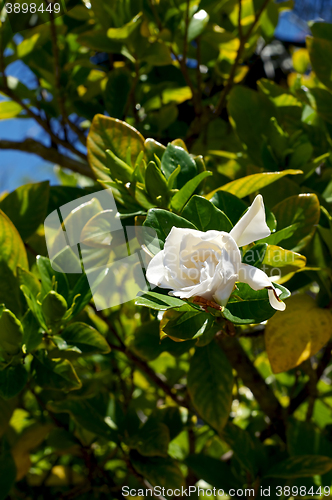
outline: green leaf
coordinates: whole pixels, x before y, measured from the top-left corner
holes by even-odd
[[[36,297],[41,290],[41,285],[39,281],[36,276],[32,273],[25,269],[22,269],[19,265],[17,268],[17,272],[18,280],[20,285],[25,285]]]
[[[170,440],[173,440],[183,429],[186,422],[186,418],[184,418],[184,414],[182,410],[177,406],[166,406],[155,408],[150,417],[164,424],[168,427],[170,435]]]
[[[69,361],[65,360],[58,361],[50,359],[47,355],[45,351],[39,351],[34,354],[33,367],[35,371],[35,376],[37,384],[44,388],[63,391],[68,391],[80,389],[82,385],[73,367]]]
[[[309,193],[307,194],[302,194],[289,197],[279,203],[272,209],[277,219],[278,229],[280,230],[288,227],[294,224],[299,224],[299,225],[293,235],[280,241],[281,246],[289,250],[298,251],[305,247],[314,235],[320,216],[320,205],[317,195],[313,193]]]
[[[127,160],[127,151],[130,146],[132,164],[134,164],[139,153],[144,150],[144,138],[138,131],[126,123],[116,119],[97,114],[93,119],[87,141],[88,155],[88,160],[97,178],[103,180],[111,180],[106,165],[106,149],[112,150],[113,154],[124,162]]]
[[[16,366],[11,365],[0,371],[0,395],[5,399],[9,399],[19,394],[26,384],[28,380],[28,372],[22,364],[14,365]]]
[[[156,457],[144,457],[136,451],[132,451],[130,454],[130,460],[136,471],[150,482],[154,486],[158,486],[173,489],[181,488],[184,486],[185,482],[184,478],[180,469],[176,462],[170,458]]]
[[[148,161],[155,161],[155,154],[158,158],[162,158],[162,157],[166,149],[166,147],[160,143],[151,138],[149,138],[145,140],[144,144],[144,148],[146,156]]]
[[[39,323],[30,309],[25,315],[22,321],[23,331],[24,331],[23,335],[22,344],[25,345],[26,352],[29,353],[37,348],[42,341],[43,337],[42,331],[41,331]]]
[[[292,236],[300,226],[300,223],[295,223],[278,231],[265,238],[260,240],[260,242],[268,243],[270,245],[277,245],[279,242],[284,240]]]
[[[207,177],[211,176],[213,172],[207,171],[202,172],[189,181],[172,197],[171,204],[172,209],[178,212],[182,210],[184,206],[195,191],[201,182]]]
[[[0,479],[0,500],[5,500],[7,497],[12,487],[15,483],[16,477],[16,468],[14,460],[10,452],[5,450],[0,456],[0,472],[1,470]]]
[[[42,301],[42,311],[47,324],[51,324],[56,323],[62,319],[65,314],[67,310],[67,303],[65,299],[59,294],[51,289],[45,296]]]
[[[229,445],[241,467],[242,468],[248,471],[255,477],[266,461],[266,455],[264,447],[259,440],[248,431],[232,423],[228,423],[222,433],[222,439]]]
[[[267,243],[258,243],[246,251],[246,252],[243,257],[242,262],[259,268],[263,261],[268,247]]]
[[[0,319],[0,352],[3,351],[7,354],[11,356],[18,354],[21,350],[22,341],[23,335],[23,330],[21,322],[16,317],[9,309],[3,309]]]
[[[212,335],[214,336],[217,330],[213,328],[214,319],[212,315],[201,311],[191,309],[193,310],[179,311],[170,310],[166,313],[165,313],[161,322],[160,327],[161,332],[169,336],[170,338],[180,340],[188,340],[200,338],[201,336],[206,334],[209,330],[213,330]],[[191,306],[187,305],[186,309]]]
[[[237,289],[231,296],[223,312],[224,317],[235,324],[252,324],[259,323],[268,319],[274,315],[276,311],[269,303],[268,292],[266,289],[255,291],[248,285],[244,283],[237,283]],[[282,301],[290,295],[287,289],[281,285],[274,283],[275,287],[279,288],[283,293],[279,296]]]
[[[176,342],[165,336],[161,341],[159,331],[160,321],[154,320],[143,324],[135,330],[132,340],[130,342],[130,346],[143,360],[151,361],[155,359],[164,352],[168,352],[173,356],[177,357],[188,351],[195,343],[195,341],[183,343],[181,342]]]
[[[106,31],[102,30],[92,30],[90,31],[85,31],[77,38],[77,42],[81,45],[89,48],[96,51],[110,53],[121,53],[121,42],[119,41],[117,42],[112,40],[107,36]]]
[[[6,262],[0,260],[0,303],[4,303],[8,309],[10,309],[16,316],[20,316],[21,311],[22,307],[21,295],[18,278],[14,274],[13,270],[9,268]]]
[[[271,101],[264,95],[248,88],[238,85],[233,88],[229,95],[228,106],[228,112],[231,118],[231,122],[235,125],[236,131],[240,139],[246,146],[251,157],[257,165],[262,165],[261,153],[263,142],[263,138],[269,126],[270,118],[275,115],[275,108]],[[257,118],[259,115],[259,121]]]
[[[75,303],[68,318],[68,320],[75,316],[91,301],[92,295],[91,288],[86,275],[85,273],[81,274],[73,289],[71,291],[68,297],[68,305],[72,306],[74,300],[75,298]]]
[[[54,270],[51,265],[50,260],[46,257],[38,255],[36,261],[42,284],[42,295],[45,296],[48,292],[52,290],[56,287],[57,292],[60,293],[67,301],[68,295],[68,291],[69,287],[67,279],[65,274]]]
[[[92,433],[105,438],[116,443],[118,439],[116,431],[107,423],[107,421],[87,399],[67,399],[62,401],[55,401],[48,404],[48,408],[53,412],[58,413],[69,413],[75,422],[82,427]]]
[[[131,86],[131,76],[129,71],[125,68],[115,68],[110,72],[104,93],[104,100],[106,109],[109,115],[114,118],[122,119],[125,111]]]
[[[321,82],[332,91],[332,68],[331,64],[332,56],[332,40],[325,39],[312,37],[308,36],[306,40],[306,45],[308,50],[311,63],[314,71]]]
[[[0,208],[10,219],[20,234],[22,239],[25,241],[33,234],[44,221],[46,217],[49,198],[49,181],[31,184],[25,184],[9,194],[0,202]]]
[[[190,200],[182,211],[181,216],[185,218],[194,224],[198,230],[203,231],[213,230],[229,232],[233,226],[228,217],[211,202],[200,196],[194,195]]]
[[[76,322],[71,324],[64,329],[61,334],[62,339],[70,346],[74,346],[78,348],[83,354],[89,354],[100,353],[107,354],[110,350],[109,346],[105,338],[95,329],[90,326],[80,322]]]
[[[161,250],[163,248],[165,240],[168,235],[173,227],[187,228],[192,229],[198,229],[192,223],[181,217],[173,213],[166,210],[158,209],[149,209],[146,219],[143,224],[143,226],[147,226],[152,228],[156,231],[160,246]]]
[[[185,185],[190,180],[197,175],[197,167],[195,162],[188,152],[182,148],[178,146],[169,143],[164,154],[162,158],[161,165],[161,169],[165,175],[167,180],[174,170],[180,165],[181,169],[174,184],[174,187],[179,189]]]
[[[232,400],[232,390],[234,381],[231,367],[226,356],[220,347],[214,341],[204,347],[197,348],[193,357],[191,360],[187,384],[190,396],[195,407],[203,419],[217,431],[221,432],[228,419],[231,408]]]
[[[145,174],[145,183],[146,189],[152,200],[156,201],[158,196],[167,197],[168,191],[168,187],[166,179],[164,175],[160,169],[154,161],[150,161],[147,166]]]
[[[223,190],[235,195],[240,198],[243,198],[248,195],[257,192],[266,186],[278,180],[286,175],[295,175],[303,173],[301,170],[286,169],[286,170],[279,172],[267,172],[254,174],[240,178],[230,182],[219,188],[209,193],[206,197],[210,200],[218,191]]]
[[[194,471],[197,476],[209,484],[219,489],[223,489],[225,491],[230,491],[228,489],[240,487],[240,482],[233,474],[230,466],[228,463],[202,453],[198,453],[196,454],[190,455],[185,459],[185,463],[190,469]]]
[[[44,330],[48,331],[48,329],[43,316],[40,304],[33,292],[25,285],[21,285],[20,289],[23,293],[29,308],[40,325],[41,326],[42,326]]]
[[[168,447],[170,439],[170,433],[168,427],[164,423],[160,422],[153,418],[149,418],[137,434],[130,443],[130,447],[135,448],[141,455],[149,457],[157,456],[162,457],[167,457]]]
[[[199,10],[190,20],[189,22],[187,34],[187,38],[188,42],[190,42],[194,40],[203,33],[209,21],[209,16],[206,11],[202,10]]]
[[[165,310],[177,307],[180,307],[186,304],[186,302],[182,300],[172,296],[168,295],[164,295],[154,292],[145,292],[138,296],[139,297],[135,300],[135,304],[151,308],[157,310]]]
[[[160,66],[172,64],[172,59],[170,51],[166,44],[160,41],[153,42],[155,43],[148,42],[145,49],[143,53],[139,54],[139,60],[144,61],[153,66]]]
[[[6,262],[9,268],[15,273],[17,265],[19,265],[23,268],[27,269],[28,267],[27,254],[22,240],[17,230],[11,221],[4,212],[0,209],[0,259]]]
[[[20,104],[17,103],[13,101],[1,101],[0,104],[0,120],[4,120],[14,118],[18,116],[21,112],[23,109]]]
[[[266,477],[287,478],[287,479],[308,477],[312,477],[316,475],[323,475],[332,469],[332,458],[318,455],[305,455],[301,456],[295,456],[291,457],[286,460],[279,463],[267,472]]]
[[[106,152],[107,161],[106,164],[109,169],[112,179],[126,183],[130,181],[133,173],[133,169],[124,161],[119,158],[109,149],[107,149]]]
[[[134,30],[138,28],[139,25],[142,20],[142,13],[139,13],[129,22],[121,27],[117,28],[109,28],[107,32],[107,36],[112,40],[122,42],[126,41],[133,32]]]
[[[246,203],[236,196],[223,190],[219,190],[208,200],[211,202],[229,218],[234,226],[248,208]]]

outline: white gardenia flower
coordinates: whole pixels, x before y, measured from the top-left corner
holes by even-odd
[[[270,303],[273,308],[282,311],[287,307],[279,298],[281,291],[275,288],[267,274],[255,267],[241,262],[241,254],[239,248],[265,237],[269,236],[271,232],[266,223],[264,205],[262,196],[258,194],[250,207],[229,233],[222,231],[211,230],[204,232],[191,229],[173,227],[165,241],[164,248],[154,256],[148,266],[146,275],[150,284],[172,290],[171,295],[183,298],[188,298],[198,296],[210,301],[214,301],[222,306],[226,305],[233,290],[236,282],[247,283],[254,290],[268,289]]]

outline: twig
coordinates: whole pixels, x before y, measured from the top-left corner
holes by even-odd
[[[261,408],[270,419],[275,430],[282,439],[285,440],[284,411],[278,400],[271,389],[266,383],[248,357],[237,338],[231,337],[225,337],[217,336],[216,338],[222,349],[223,349],[231,364],[236,371],[243,382],[251,391]]]
[[[80,161],[62,154],[54,148],[45,146],[39,142],[30,138],[28,138],[23,141],[0,140],[0,149],[6,150],[9,149],[27,152],[29,153],[36,154],[42,158],[55,164],[58,164],[63,167],[91,178],[95,180],[95,177],[92,170],[85,159],[85,161]]]

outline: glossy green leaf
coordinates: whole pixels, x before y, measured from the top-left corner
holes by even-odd
[[[105,438],[111,441],[117,441],[117,435],[115,430],[108,424],[106,419],[96,410],[89,400],[85,399],[68,399],[61,401],[55,401],[48,404],[48,406],[52,412],[59,413],[69,413],[75,422],[82,427],[92,433]]]
[[[47,388],[60,391],[67,391],[76,390],[81,388],[81,383],[73,367],[69,361],[65,360],[51,360],[44,351],[39,351],[34,355],[33,366],[35,373],[35,377],[37,384],[44,388]]]
[[[174,187],[179,189],[185,185],[190,180],[197,175],[197,167],[195,162],[191,156],[182,148],[178,146],[172,144],[168,144],[161,161],[161,168],[167,179],[168,179],[174,170],[180,165],[181,169],[174,184]]]
[[[284,240],[292,236],[300,226],[300,223],[295,223],[291,225],[280,230],[261,240],[259,241],[262,242],[267,243],[270,245],[277,245],[279,242]]]
[[[158,197],[167,197],[168,187],[166,179],[164,175],[160,169],[154,161],[150,161],[147,166],[145,174],[145,183],[146,189],[152,200],[156,201]]]
[[[224,317],[235,324],[252,324],[259,323],[268,319],[275,314],[276,310],[270,305],[268,297],[268,291],[264,289],[263,290],[255,291],[248,285],[244,283],[237,283],[237,289],[231,296],[223,312]],[[279,298],[283,300],[291,294],[281,285],[275,283],[276,287],[283,291]]]
[[[211,337],[213,337],[218,329],[214,329],[214,319],[212,315],[205,313],[201,311],[192,309],[193,310],[179,311],[170,310],[164,314],[163,318],[160,324],[160,329],[162,333],[177,341],[197,339],[204,335],[206,336],[207,332],[211,330]]]
[[[49,181],[31,184],[25,184],[9,194],[0,202],[0,208],[10,219],[20,234],[22,239],[25,241],[33,234],[44,221],[47,214],[47,209],[49,198]]]
[[[208,13],[204,10],[203,11],[202,9],[197,12],[194,15],[190,20],[189,22],[187,36],[188,42],[190,42],[194,40],[203,33],[209,21],[209,17]]]
[[[195,341],[180,342],[176,342],[165,336],[161,341],[159,329],[160,322],[156,320],[149,322],[143,324],[135,330],[132,340],[130,342],[130,347],[138,356],[147,361],[154,360],[164,352],[168,352],[173,356],[177,357],[188,351],[195,343]]]
[[[232,401],[233,376],[231,367],[226,356],[219,346],[214,341],[204,347],[197,348],[193,357],[190,363],[190,368],[188,374],[188,390],[192,401],[195,407],[202,418],[217,431],[221,432],[228,419],[231,407]]]
[[[139,153],[144,150],[144,139],[138,131],[126,123],[116,119],[97,114],[93,119],[87,141],[88,155],[88,160],[97,178],[103,180],[109,180],[110,178],[106,164],[106,150],[111,149],[114,154],[124,162],[126,162],[128,149],[130,146],[132,165],[134,163]]]
[[[234,180],[215,190],[211,192],[207,195],[207,198],[210,199],[220,190],[226,191],[237,196],[237,197],[242,198],[250,194],[257,192],[261,189],[278,180],[286,175],[295,175],[303,173],[301,170],[295,170],[289,169],[279,172],[267,172],[254,174]]]
[[[55,323],[61,320],[65,314],[67,310],[67,303],[65,299],[59,294],[53,290],[50,290],[45,296],[42,301],[42,306],[41,306],[44,317],[49,324]]]
[[[277,218],[278,230],[286,228],[294,224],[299,224],[299,225],[293,235],[280,241],[280,246],[290,250],[298,251],[305,247],[311,239],[314,233],[320,217],[320,205],[316,194],[309,193],[290,197],[282,201],[273,208],[273,212]]]
[[[150,227],[156,231],[160,246],[161,250],[163,248],[165,240],[168,235],[173,227],[187,228],[192,229],[198,229],[192,223],[181,217],[171,212],[165,210],[153,208],[149,210],[147,217],[143,225]]]
[[[0,371],[0,395],[5,399],[9,399],[19,394],[26,384],[28,380],[28,372],[22,364],[16,365],[11,365],[7,367]]]
[[[198,230],[203,231],[213,230],[229,232],[233,226],[228,217],[211,202],[200,196],[194,195],[187,204],[183,210],[181,216],[193,223],[197,228]]]
[[[226,191],[219,190],[209,199],[213,204],[227,216],[234,226],[236,224],[243,214],[248,208],[246,203],[236,196]]]
[[[208,171],[204,171],[206,172],[202,172],[186,183],[173,197],[171,201],[171,205],[172,209],[178,212],[182,210],[184,206],[204,179],[212,175],[212,172]],[[180,171],[179,175],[182,172]]]
[[[28,353],[32,351],[37,348],[42,341],[43,337],[42,330],[40,329],[40,325],[36,318],[30,309],[25,315],[22,321],[23,331],[23,335],[22,344],[25,345],[26,352]]]
[[[70,346],[75,346],[84,354],[104,353],[108,353],[110,350],[109,346],[105,338],[95,329],[90,326],[80,322],[75,322],[66,327],[61,333],[62,339]]]
[[[18,354],[21,349],[22,340],[23,336],[23,330],[22,325],[20,321],[10,310],[4,309],[1,314],[0,321],[0,352],[2,351],[8,355],[12,356]]]
[[[60,293],[67,301],[69,290],[68,292],[69,287],[67,279],[65,274],[54,270],[51,265],[50,260],[46,257],[38,255],[36,261],[42,284],[42,295],[44,296],[56,286],[57,292]]]
[[[177,307],[181,307],[187,303],[182,300],[168,295],[163,295],[156,292],[145,292],[138,296],[135,301],[135,304],[151,308],[157,310],[165,310]]]
[[[312,477],[316,475],[323,475],[332,469],[332,458],[318,455],[304,455],[300,456],[293,456],[279,463],[267,472],[266,477],[286,478],[288,479],[297,478]]]
[[[19,265],[23,268],[28,269],[28,264],[26,251],[22,240],[17,230],[13,224],[4,212],[0,209],[0,259],[6,262],[8,266],[11,270],[15,272],[17,265]]]
[[[256,267],[260,267],[263,262],[268,246],[267,243],[258,243],[252,247],[247,250],[243,257],[242,262]]]

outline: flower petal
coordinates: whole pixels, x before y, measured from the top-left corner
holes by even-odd
[[[273,289],[268,289],[268,292],[270,304],[273,308],[280,311],[284,311],[286,308],[286,304],[282,301],[279,299],[277,299],[276,294],[279,295],[281,294],[281,291],[276,289],[275,290],[273,286]]]
[[[271,232],[266,223],[264,204],[263,199],[261,195],[257,195],[249,209],[240,219],[230,232],[230,234],[234,239],[238,245],[240,247],[269,236]]]
[[[166,271],[163,263],[164,255],[164,251],[162,250],[156,254],[152,259],[149,264],[146,273],[146,277],[150,284],[157,286],[160,286],[164,281]]]
[[[239,281],[243,283],[247,283],[255,291],[263,289],[263,288],[272,286],[270,278],[261,270],[253,266],[246,264],[241,263],[239,270]]]
[[[276,289],[268,276],[261,270],[253,266],[245,264],[241,264],[239,271],[239,281],[243,283],[247,283],[253,289],[257,291],[267,287],[268,292],[270,304],[274,309],[282,311],[286,309],[286,304],[277,298],[282,292],[278,289]]]

